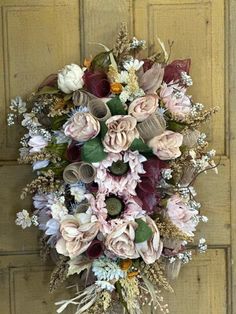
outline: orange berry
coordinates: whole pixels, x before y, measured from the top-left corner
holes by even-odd
[[[111,83],[111,89],[112,93],[117,94],[121,93],[122,91],[122,87],[121,83],[115,82],[113,83]]]
[[[120,268],[125,271],[129,269],[131,267],[132,263],[133,262],[129,259],[123,259],[125,260],[121,260],[120,263]]]

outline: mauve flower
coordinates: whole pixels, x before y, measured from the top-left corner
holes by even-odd
[[[176,225],[180,230],[187,234],[191,236],[194,236],[193,231],[195,231],[196,223],[193,218],[195,216],[199,213],[197,212],[199,211],[190,209],[189,207],[184,201],[178,194],[174,194],[168,199],[167,204],[167,210],[166,212],[172,223]]]
[[[166,131],[160,135],[153,138],[148,142],[148,147],[152,148],[153,152],[159,159],[164,160],[169,160],[174,159],[180,156],[181,155],[180,146],[182,145],[183,139],[183,135],[179,133],[168,130]]]
[[[71,65],[67,65],[59,72],[58,77],[58,88],[64,92],[64,93],[69,94],[72,92],[77,90],[83,87],[84,84],[83,79],[84,72],[83,71],[78,65],[74,64],[69,64]]]
[[[183,60],[175,60],[171,63],[166,66],[164,70],[164,75],[163,82],[164,80],[167,84],[168,83],[172,81],[177,81],[181,79],[181,72],[186,72],[188,75],[191,63],[191,59],[185,59]]]
[[[138,132],[136,128],[137,120],[133,117],[129,115],[121,116],[123,115],[116,115],[109,118],[106,122],[106,124],[108,128],[108,130],[104,138],[103,143],[106,152],[120,153],[122,151],[126,151],[129,147],[133,141],[134,139],[138,137]]]
[[[87,70],[84,74],[84,80],[86,89],[91,93],[96,96],[100,98],[102,97],[106,97],[109,95],[110,91],[110,84],[108,80],[108,78],[105,72],[100,71],[96,71],[94,72],[90,70]]]
[[[137,227],[137,223],[133,221],[128,221],[114,228],[111,233],[107,236],[105,243],[106,248],[112,252],[117,256],[121,258],[125,258],[134,259],[139,257],[139,253],[137,251],[134,240],[135,238],[135,230]]]
[[[96,237],[99,230],[99,222],[91,220],[91,215],[83,213],[72,216],[67,216],[61,223],[60,229],[62,238],[57,241],[56,248],[57,252],[66,256],[74,257],[79,255],[86,251],[90,245],[93,239]]]
[[[146,94],[155,94],[159,87],[160,87],[163,80],[164,73],[164,69],[161,64],[155,63],[149,68],[145,72],[143,68],[141,68],[138,74],[140,88],[142,88]]]
[[[96,137],[100,130],[100,125],[99,123],[90,113],[76,112],[72,117],[64,126],[64,131],[65,135],[70,137],[76,141],[84,142],[92,138]]]
[[[155,223],[149,216],[145,216],[143,219],[152,230],[153,234],[151,238],[146,241],[140,243],[136,243],[136,248],[138,252],[143,259],[146,264],[150,264],[155,262],[156,260],[160,258],[162,251],[163,247],[163,243],[160,239],[160,233]]]
[[[156,110],[158,106],[158,97],[154,95],[145,95],[145,96],[137,98],[129,105],[128,114],[136,118],[138,122],[144,121],[147,118],[152,114],[155,113]]]
[[[44,138],[43,136],[39,135],[34,135],[36,136],[32,136],[28,143],[29,146],[31,147],[30,152],[30,153],[34,153],[39,152],[43,149],[48,145],[48,143]]]
[[[66,157],[69,161],[73,163],[73,162],[77,162],[81,160],[81,146],[77,143],[73,141],[67,148],[66,153]]]

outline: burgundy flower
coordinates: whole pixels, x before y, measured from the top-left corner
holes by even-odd
[[[86,252],[86,253],[88,257],[88,258],[93,259],[99,258],[98,257],[102,254],[104,250],[104,246],[102,242],[96,239],[92,241],[92,242],[88,248]]]
[[[155,157],[149,159],[145,162],[143,164],[144,169],[146,173],[140,175],[141,179],[141,181],[138,185],[136,189],[137,195],[141,200],[143,204],[143,209],[147,211],[149,214],[154,212],[154,209],[157,207],[160,200],[160,196],[156,189],[156,187],[160,178],[160,174],[162,169],[167,167],[167,164],[164,162]]]
[[[142,67],[144,72],[145,72],[151,68],[154,63],[155,62],[149,59],[144,59],[141,61],[144,61],[144,63]]]
[[[166,66],[164,72],[164,82],[168,83],[171,81],[178,81],[181,77],[181,72],[186,72],[188,75],[191,63],[191,59],[185,59],[183,60],[176,60]]]
[[[76,162],[81,161],[81,146],[79,146],[74,140],[68,147],[66,153],[66,158],[71,162]]]
[[[100,71],[96,71],[94,72],[90,70],[87,70],[85,73],[83,78],[85,83],[85,88],[91,93],[98,97],[105,97],[109,95],[110,91],[110,84],[108,80],[108,78],[105,72]]]

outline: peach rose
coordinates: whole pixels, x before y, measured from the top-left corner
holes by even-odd
[[[143,259],[146,264],[150,264],[155,262],[161,255],[162,250],[163,248],[163,244],[161,240],[160,239],[160,234],[158,229],[154,221],[148,216],[142,219],[145,220],[149,227],[152,229],[153,233],[152,237],[148,240],[140,243],[136,243],[136,247],[138,252]]]
[[[180,146],[182,145],[183,139],[183,135],[169,130],[166,130],[165,132],[158,136],[156,136],[149,141],[148,144],[149,147],[152,148],[153,152],[159,159],[163,160],[167,160],[174,159],[180,156],[181,155]]]
[[[172,222],[174,224],[182,231],[187,234],[191,236],[194,236],[193,231],[195,231],[196,225],[197,224],[196,220],[193,220],[193,217],[197,215],[199,211],[190,209],[189,207],[184,201],[178,194],[174,194],[168,199],[167,206],[167,214]]]
[[[133,117],[129,115],[121,116],[123,115],[116,115],[109,118],[106,122],[106,124],[108,128],[108,130],[104,138],[103,143],[106,152],[120,153],[122,151],[126,151],[129,147],[135,138],[138,137],[138,132],[136,128],[137,120]]]
[[[65,135],[70,137],[76,141],[80,141],[81,142],[86,141],[92,138],[96,137],[100,130],[100,125],[98,121],[89,113],[76,112],[73,116],[64,126],[64,131]]]
[[[155,112],[158,106],[158,97],[154,95],[148,95],[141,97],[134,100],[130,105],[128,111],[128,113],[136,118],[138,122],[144,121],[149,116]]]
[[[59,254],[62,254],[67,256],[74,257],[79,255],[86,251],[92,241],[96,236],[99,230],[99,223],[96,221],[91,223],[91,216],[87,214],[83,213],[75,216],[69,216],[61,222],[60,230],[61,232],[62,238],[58,241],[56,245],[56,249]]]
[[[132,259],[140,257],[139,256],[134,242],[135,236],[135,230],[137,226],[137,223],[133,221],[128,221],[114,228],[111,233],[107,236],[105,244],[106,248],[110,251],[116,255],[121,258],[128,258]]]

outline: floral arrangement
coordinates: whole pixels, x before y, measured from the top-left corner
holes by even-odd
[[[15,118],[22,117],[22,125],[26,130],[21,142],[19,163],[32,164],[36,178],[23,189],[21,197],[31,194],[33,199],[32,215],[24,209],[17,214],[16,224],[24,228],[34,225],[44,232],[41,241],[43,257],[52,252],[57,264],[50,281],[50,291],[54,291],[60,283],[70,277],[76,290],[73,299],[57,302],[59,314],[70,304],[76,305],[75,313],[117,313],[120,306],[128,313],[142,313],[142,307],[146,304],[165,313],[169,312],[161,294],[161,289],[172,290],[167,278],[177,276],[181,264],[191,261],[191,247],[198,222],[207,222],[207,217],[200,214],[200,205],[195,199],[196,193],[192,185],[198,174],[216,167],[213,159],[215,150],[207,151],[206,135],[198,130],[202,124],[209,119],[216,109],[205,110],[202,104],[194,102],[186,91],[193,83],[189,75],[190,59],[169,62],[169,56],[163,44],[159,39],[160,51],[146,58],[142,58],[142,51],[145,47],[145,41],[134,38],[129,40],[126,25],[122,24],[113,50],[101,45],[104,50],[91,59],[85,59],[83,67],[73,64],[65,66],[58,74],[52,74],[24,101],[19,97],[11,101],[8,125],[14,124]],[[200,252],[205,252],[207,246],[204,238],[200,238],[198,246]]]

